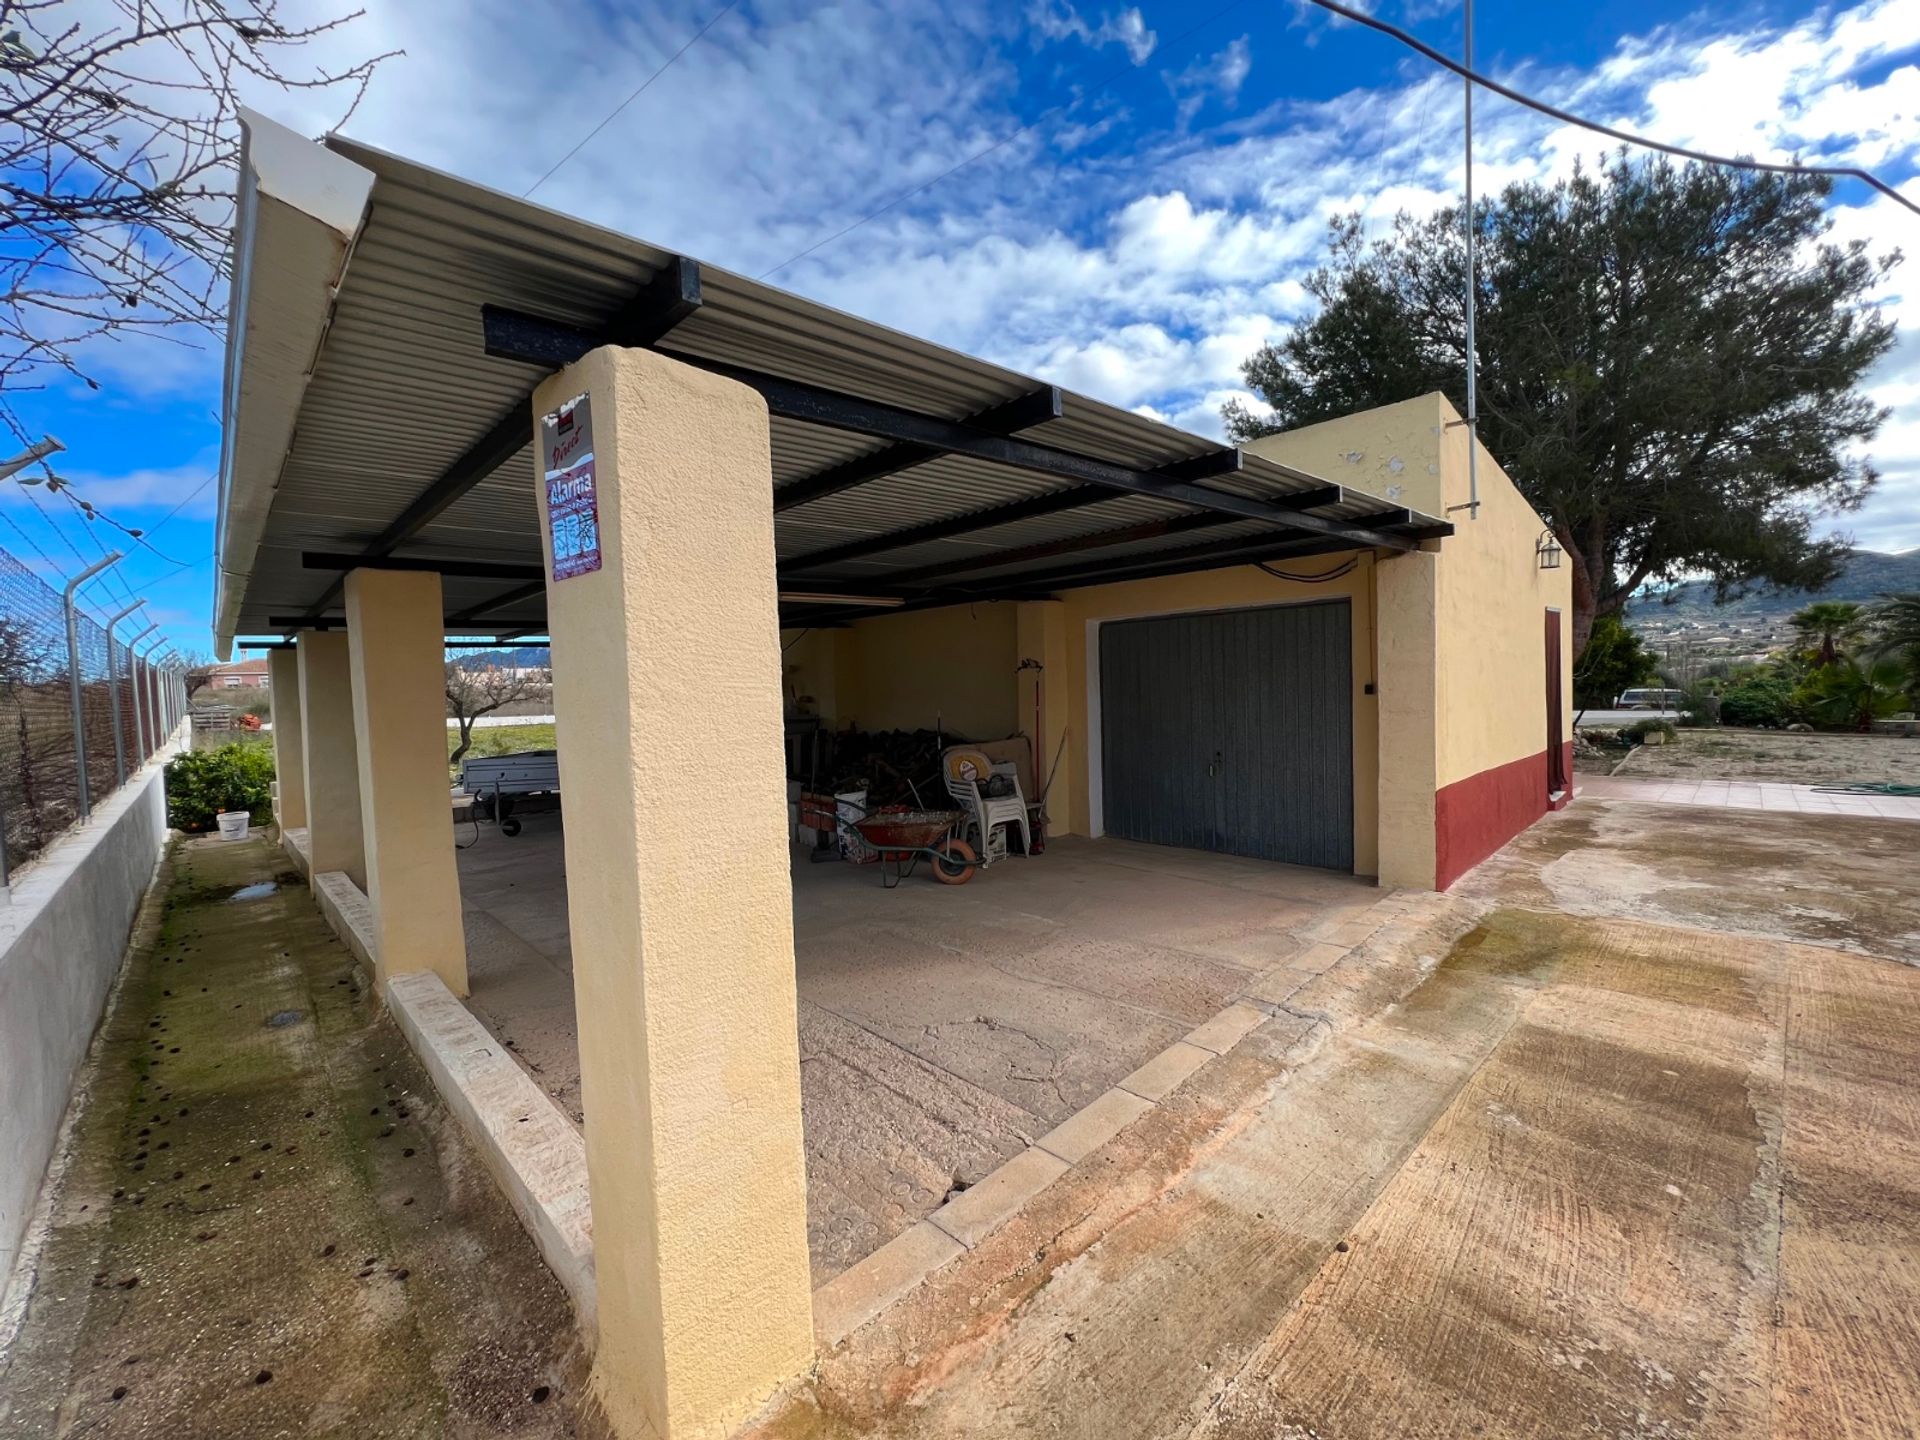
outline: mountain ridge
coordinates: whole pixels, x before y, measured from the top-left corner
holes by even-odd
[[[1902,552],[1856,550],[1847,558],[1833,583],[1814,592],[1759,589],[1716,606],[1711,581],[1688,581],[1661,591],[1641,591],[1626,607],[1629,623],[1725,620],[1759,621],[1782,620],[1815,601],[1837,600],[1868,604],[1887,594],[1920,592],[1920,547]]]

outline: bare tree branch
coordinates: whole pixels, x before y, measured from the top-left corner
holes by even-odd
[[[551,670],[506,664],[500,655],[478,655],[447,661],[445,687],[449,717],[458,721],[459,741],[448,762],[456,766],[469,750],[475,721],[510,704],[549,693],[551,682]]]
[[[221,344],[240,135],[237,116],[242,90],[340,91],[343,121],[356,107],[384,54],[339,68],[303,62],[301,52],[353,22],[361,11],[309,24],[283,23],[278,0],[103,0],[104,19],[74,19],[71,0],[0,0],[0,413],[11,415],[9,396],[60,375],[100,388],[89,366],[98,342],[132,334],[158,334],[178,327],[203,332],[209,345]]]

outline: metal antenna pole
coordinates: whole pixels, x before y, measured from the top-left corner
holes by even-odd
[[[116,788],[124,784],[126,777],[126,760],[122,721],[122,713],[114,631],[118,624],[147,602],[143,596],[111,616],[105,628],[106,638],[107,672],[111,719],[115,754]]]
[[[1463,82],[1464,89],[1465,175],[1465,247],[1466,269],[1465,315],[1467,428],[1469,440],[1468,470],[1470,490],[1468,506],[1470,520],[1477,520],[1479,505],[1477,486],[1477,392],[1475,226],[1473,175],[1473,81],[1467,77]],[[1473,68],[1473,0],[1464,0],[1465,67],[1470,73]]]
[[[79,818],[82,824],[91,818],[91,801],[86,757],[82,682],[76,614],[74,600],[77,590],[89,580],[123,558],[119,551],[109,553],[66,583],[62,599],[67,636],[73,730],[75,744]]]
[[[136,744],[139,749],[141,765],[151,757],[154,747],[149,741],[149,727],[145,712],[149,708],[142,695],[145,685],[140,673],[141,659],[136,652],[137,645],[148,635],[159,627],[159,622],[154,621],[127,641],[124,647],[128,657],[129,679],[133,693],[133,704]]]

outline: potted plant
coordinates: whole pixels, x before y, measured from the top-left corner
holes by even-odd
[[[225,840],[245,839],[254,820],[264,822],[271,818],[270,788],[275,774],[271,747],[257,742],[233,742],[213,749],[183,752],[168,763],[165,774],[169,825],[188,833],[204,833],[217,828]]]

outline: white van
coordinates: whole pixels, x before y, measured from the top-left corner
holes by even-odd
[[[1615,708],[1623,710],[1651,710],[1664,712],[1677,710],[1685,696],[1683,690],[1671,688],[1637,688],[1624,691],[1616,699]]]

